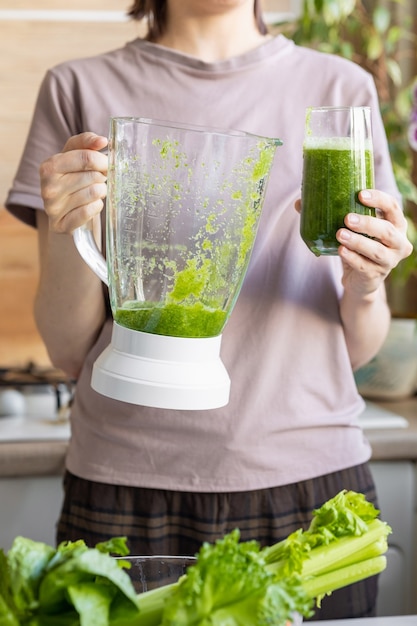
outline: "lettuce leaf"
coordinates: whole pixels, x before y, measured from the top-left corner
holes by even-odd
[[[0,626],[107,626],[114,620],[136,615],[139,611],[137,596],[130,578],[123,568],[125,561],[111,557],[109,552],[124,555],[128,554],[125,538],[116,538],[100,544],[98,548],[88,548],[83,540],[62,543],[55,549],[43,543],[18,536],[7,554],[0,550]]]

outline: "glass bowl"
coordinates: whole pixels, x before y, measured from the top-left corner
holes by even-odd
[[[130,562],[131,566],[127,571],[130,576],[136,592],[140,593],[165,585],[176,582],[186,571],[187,567],[195,563],[197,558],[189,556],[131,556],[122,558],[126,561]]]
[[[136,556],[120,557],[124,560],[128,561],[131,565],[130,569],[126,570],[130,577],[137,593],[142,593],[161,586],[176,582],[186,571],[189,566],[195,564],[197,558],[189,556],[156,556]],[[295,614],[292,621],[288,626],[300,626],[303,620],[301,615]]]

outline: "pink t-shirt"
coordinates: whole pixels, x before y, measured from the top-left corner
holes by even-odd
[[[277,150],[252,259],[237,303],[224,331],[221,354],[232,381],[230,403],[221,409],[202,411],[178,411],[155,409],[114,401],[94,392],[90,386],[92,363],[110,341],[112,321],[106,323],[81,372],[71,417],[72,435],[66,465],[74,474],[96,481],[184,491],[242,491],[292,483],[365,462],[370,456],[370,447],[357,421],[364,404],[355,387],[339,313],[339,299],[342,292],[340,260],[336,257],[315,257],[301,240],[294,202],[300,194],[305,107],[315,105],[367,105],[372,106],[376,177],[376,187],[397,195],[374,83],[366,72],[345,60],[302,48],[279,36],[244,55],[214,63],[207,63],[137,38],[122,48],[96,57],[65,63],[49,71],[43,82],[24,155],[7,202],[25,208],[18,216],[33,222],[33,209],[42,209],[38,176],[39,162],[62,149],[69,136],[86,130],[107,135],[110,116],[138,116],[240,130],[283,139],[284,145]]]

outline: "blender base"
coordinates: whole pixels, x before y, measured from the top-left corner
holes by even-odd
[[[230,385],[230,378],[220,358],[221,335],[213,338],[185,338],[157,335],[128,329],[114,322],[111,342],[94,363],[91,385],[94,390],[101,394],[123,402],[158,408],[185,410],[200,410],[218,408],[226,405],[229,401]]]

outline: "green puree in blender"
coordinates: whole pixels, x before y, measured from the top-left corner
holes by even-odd
[[[115,317],[116,322],[131,329],[156,334],[197,338],[218,336],[222,331],[226,318],[226,312],[220,309],[208,309],[200,301],[192,305],[169,303],[158,305],[135,302],[133,308],[121,308],[117,310]]]
[[[361,189],[372,188],[374,184],[373,163],[373,155],[370,149],[365,151],[365,165],[355,163],[355,152],[329,140],[325,145],[305,145],[304,152],[303,200],[301,219],[301,234],[303,239],[315,254],[336,254],[339,243],[335,237],[337,230],[344,226],[344,218],[349,211],[366,215],[375,215],[375,210],[358,203],[357,194]]]
[[[119,324],[133,330],[162,335],[193,338],[214,337],[220,335],[239,291],[250,256],[256,234],[258,220],[261,209],[260,201],[262,194],[264,177],[268,174],[274,155],[275,147],[268,142],[253,163],[249,174],[252,190],[248,197],[242,199],[240,193],[231,193],[231,198],[239,204],[236,213],[237,222],[230,222],[229,227],[231,237],[225,232],[220,240],[214,243],[209,237],[216,234],[216,224],[217,214],[209,212],[201,230],[196,237],[199,242],[198,252],[185,260],[184,266],[180,271],[172,261],[164,268],[172,273],[172,287],[163,301],[155,302],[136,300],[127,301],[113,312],[115,321]],[[240,235],[236,238],[236,227]]]
[[[218,267],[214,260],[205,258],[203,253],[188,261],[182,271],[175,271],[173,287],[163,302],[157,302],[136,301],[125,302],[123,307],[116,310],[115,317],[116,322],[131,329],[155,334],[194,338],[213,337],[221,333],[226,320],[227,314],[218,303],[218,299],[212,297],[210,307],[203,303],[202,299],[211,286],[211,291],[223,286],[221,271],[212,271]],[[227,246],[223,247],[224,260],[227,259]]]

